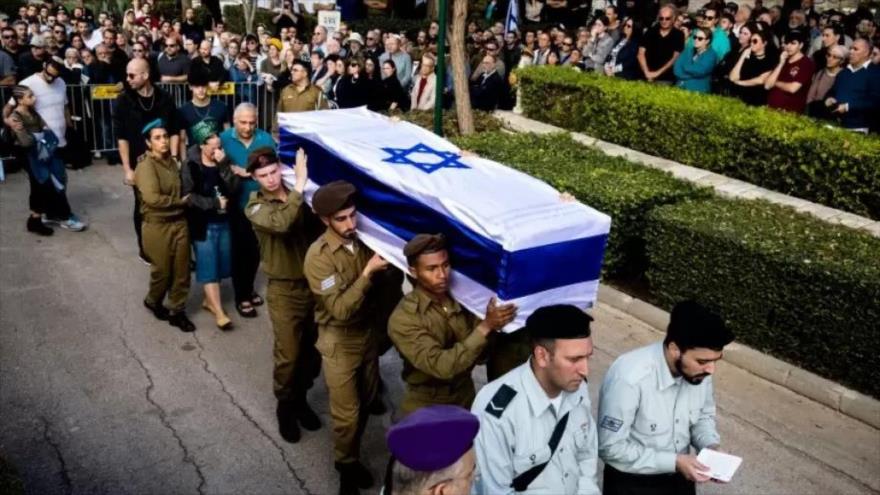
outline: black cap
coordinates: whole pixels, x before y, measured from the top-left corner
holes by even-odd
[[[341,180],[337,180],[326,184],[320,187],[315,193],[312,200],[312,205],[313,209],[317,215],[325,217],[330,216],[343,209],[350,203],[351,196],[356,193],[356,188],[351,183]]]
[[[735,339],[732,332],[726,325],[720,316],[712,312],[699,303],[689,300],[678,303],[673,309],[667,331],[667,341],[675,342],[680,349],[684,350],[692,348],[704,348],[720,350]]]
[[[270,147],[261,147],[251,152],[248,157],[247,164],[247,171],[251,173],[260,168],[279,163],[278,157],[275,151]]]
[[[576,306],[565,304],[560,304],[541,307],[536,310],[527,318],[525,328],[533,340],[548,339],[578,339],[591,337],[590,323],[594,319]]]
[[[407,260],[414,260],[420,255],[427,252],[428,253],[440,251],[446,249],[446,240],[444,234],[426,234],[422,233],[415,236],[404,246],[403,253]]]

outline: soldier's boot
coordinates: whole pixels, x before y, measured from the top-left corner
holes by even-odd
[[[181,312],[174,313],[169,315],[168,322],[171,326],[177,327],[180,331],[189,333],[190,332],[194,332],[196,329],[195,325],[188,319],[185,313],[181,311]]]
[[[356,488],[365,489],[371,488],[374,484],[374,479],[372,475],[366,467],[358,461],[348,463],[335,463],[336,470],[340,473],[341,483],[341,491],[343,485],[349,484],[353,484]]]
[[[304,397],[295,401],[294,412],[296,418],[301,426],[308,431],[315,431],[321,428],[322,424],[320,419],[313,409],[310,406]]]
[[[295,412],[296,404],[291,401],[278,401],[276,409],[276,413],[279,429],[279,433],[284,440],[290,443],[296,443],[300,440],[301,435]]]

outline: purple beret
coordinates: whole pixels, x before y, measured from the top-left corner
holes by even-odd
[[[479,429],[479,421],[477,417],[461,407],[446,405],[437,405],[420,408],[389,429],[386,438],[389,449],[398,462],[413,470],[429,472],[436,471],[450,466],[456,462],[472,447],[473,441]]]

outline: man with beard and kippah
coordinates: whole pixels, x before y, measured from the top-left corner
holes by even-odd
[[[604,490],[605,495],[679,495],[696,494],[695,484],[709,481],[708,468],[700,463],[690,449],[718,448],[720,440],[715,421],[716,411],[712,377],[717,363],[723,356],[723,348],[735,339],[721,318],[696,302],[686,301],[674,306],[665,340],[623,354],[612,364],[605,377],[599,400],[599,455],[605,463]]]

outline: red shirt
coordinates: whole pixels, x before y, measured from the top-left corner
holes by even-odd
[[[781,71],[777,81],[787,83],[796,82],[801,83],[801,88],[795,93],[790,93],[777,87],[772,88],[768,94],[768,107],[799,113],[803,113],[806,106],[806,100],[814,70],[814,63],[809,57],[803,56],[796,62],[786,62]]]

